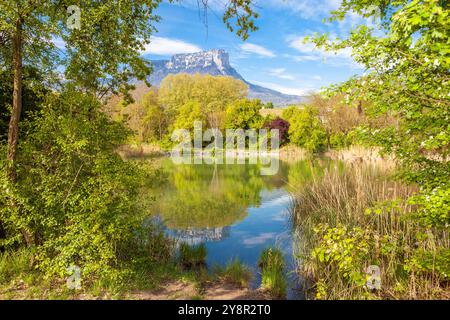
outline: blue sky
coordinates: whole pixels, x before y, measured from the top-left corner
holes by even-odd
[[[248,81],[290,94],[304,94],[347,79],[354,74],[359,74],[364,71],[352,60],[349,50],[335,54],[316,49],[312,44],[304,44],[302,38],[317,32],[328,32],[332,36],[346,36],[351,27],[360,23],[371,24],[355,14],[351,14],[344,22],[323,23],[322,19],[329,16],[329,11],[338,7],[340,0],[261,0],[257,5],[257,11],[261,14],[257,22],[259,30],[251,35],[247,41],[242,41],[234,34],[228,31],[221,19],[224,0],[210,0],[210,9],[207,17],[209,26],[205,27],[204,12],[199,10],[195,0],[185,0],[180,4],[163,3],[157,12],[163,20],[157,25],[158,32],[154,34],[152,42],[146,49],[146,57],[153,59],[165,59],[176,53],[188,53],[203,50],[216,49],[225,49],[230,55],[231,63]]]

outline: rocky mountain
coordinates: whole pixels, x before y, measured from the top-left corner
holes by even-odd
[[[150,78],[150,83],[157,87],[165,77],[170,74],[186,73],[191,74],[210,74],[216,76],[229,76],[244,81],[249,87],[249,93],[248,97],[254,99],[259,99],[265,103],[272,102],[275,106],[280,107],[305,101],[305,97],[284,94],[280,92],[249,83],[230,65],[229,58],[229,54],[223,50],[212,50],[195,53],[187,54],[179,54],[175,55],[169,60],[156,60],[152,61],[153,65],[153,72]]]

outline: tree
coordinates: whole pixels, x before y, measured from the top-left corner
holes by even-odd
[[[146,114],[142,121],[141,125],[143,126],[143,137],[145,141],[153,140],[154,141],[162,141],[164,136],[167,134],[171,115],[166,112],[161,104],[159,103],[158,90],[154,89],[145,94],[141,103],[142,104]]]
[[[244,98],[247,95],[248,89],[247,85],[243,82],[234,78],[221,76],[177,74],[168,76],[162,81],[159,92],[159,97],[160,101],[167,113],[173,114],[175,119],[181,107],[187,103],[195,101],[199,104],[201,112],[206,116],[207,124],[208,128],[215,128],[224,129],[224,114],[226,109],[229,104]]]
[[[260,100],[255,100],[243,99],[235,102],[228,106],[226,113],[226,128],[231,129],[259,129],[263,127],[264,121],[263,117],[261,116],[260,111],[263,107],[263,105]]]
[[[311,96],[309,104],[317,109],[319,118],[326,132],[328,148],[333,148],[348,147],[351,143],[351,137],[353,132],[357,127],[366,123],[364,115],[359,112],[359,108],[356,106],[350,105],[343,102],[343,94],[331,94],[331,96],[316,94]],[[362,102],[357,102],[358,106],[362,106]]]
[[[44,73],[36,68],[25,66],[23,72],[23,105],[21,114],[21,118],[25,119],[34,111],[39,110],[40,106],[43,102],[45,96],[49,90],[44,83]],[[13,86],[12,75],[9,68],[0,72],[0,141],[4,140],[7,141],[8,133],[8,126],[10,115],[9,109],[11,109]]]
[[[273,109],[274,107],[274,106],[273,102],[269,102],[265,104],[264,108],[267,109]]]
[[[282,114],[282,118],[285,120],[290,121],[290,120],[295,113],[301,108],[297,106],[290,106],[283,110]]]
[[[275,119],[271,120],[265,124],[265,127],[269,129],[270,130],[279,130],[280,144],[282,145],[287,142],[288,142],[289,138],[288,134],[290,126],[289,122],[278,117]]]
[[[179,108],[179,113],[173,126],[174,129],[184,129],[190,131],[193,135],[194,127],[194,122],[199,121],[203,123],[205,122],[205,117],[204,113],[202,113],[200,105],[197,101],[189,101]]]
[[[303,109],[297,109],[290,118],[289,138],[292,143],[309,151],[314,152],[318,152],[323,150],[326,144],[326,133],[319,119],[317,109],[310,107],[306,107]]]

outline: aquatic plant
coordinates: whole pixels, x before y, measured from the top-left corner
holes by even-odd
[[[191,269],[201,267],[206,265],[206,261],[207,251],[205,244],[201,244],[197,246],[191,246],[187,244],[181,243],[179,249],[179,256],[180,262],[183,267],[187,269]]]
[[[286,279],[284,275],[285,263],[283,254],[280,249],[274,248],[268,248],[262,251],[258,264],[258,265],[261,270],[261,288],[267,292],[274,297],[281,298],[285,298],[287,285]]]

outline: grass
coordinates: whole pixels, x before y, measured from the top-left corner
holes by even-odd
[[[70,291],[61,285],[62,281],[50,280],[45,278],[43,274],[33,268],[32,263],[33,251],[28,248],[21,248],[15,251],[6,251],[0,254],[0,299],[68,299],[71,295]]]
[[[47,279],[43,272],[32,267],[33,250],[26,248],[22,248],[17,250],[0,253],[0,299],[112,299],[123,298],[129,292],[144,290],[157,290],[167,282],[182,281],[192,283],[197,286],[206,281],[204,273],[188,270],[176,259],[175,248],[173,241],[163,236],[161,232],[152,227],[136,234],[132,241],[122,244],[118,248],[118,260],[114,273],[109,273],[99,278],[94,279],[82,277],[82,290],[68,290],[64,277]],[[183,262],[194,265],[203,264],[206,256],[206,249],[203,245],[199,247],[182,249]]]
[[[437,299],[450,296],[450,291],[447,283],[434,273],[420,273],[408,271],[416,249],[450,248],[448,235],[438,230],[433,230],[433,235],[423,241],[417,238],[426,231],[417,222],[410,218],[414,208],[405,201],[417,189],[413,186],[407,186],[395,181],[390,177],[386,168],[361,164],[353,165],[344,171],[332,170],[304,185],[297,192],[292,210],[292,217],[298,236],[296,247],[299,269],[303,277],[311,281],[313,285],[307,293],[307,297],[322,299]],[[369,275],[365,272],[371,264],[380,267],[382,285],[380,290],[372,290],[366,286]]]
[[[206,266],[206,262],[207,250],[205,245],[201,244],[197,246],[191,246],[187,244],[181,243],[179,249],[179,259],[182,266],[187,269],[193,269]]]
[[[248,288],[253,277],[252,272],[249,267],[245,265],[237,258],[231,260],[226,264],[225,268],[221,268],[220,266],[216,266],[214,273],[221,279],[236,286],[243,288]]]
[[[272,296],[278,298],[286,298],[287,284],[286,279],[284,274],[285,264],[283,253],[279,249],[273,248],[269,248],[264,250],[261,254],[258,264],[261,271],[261,288],[267,292]]]
[[[7,283],[18,275],[22,276],[32,271],[30,264],[32,254],[29,250],[22,248],[17,251],[13,252],[7,251],[3,253],[0,253],[0,285]]]

